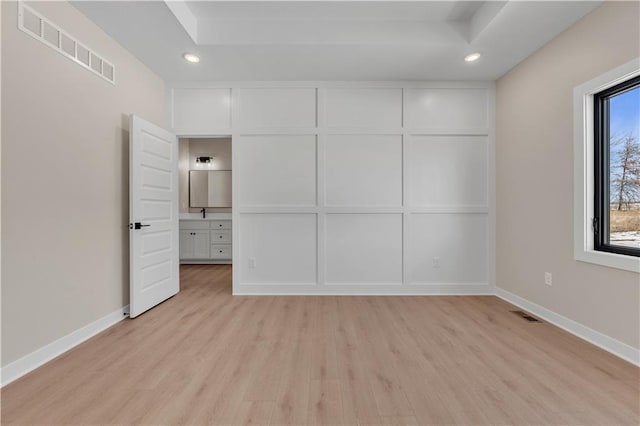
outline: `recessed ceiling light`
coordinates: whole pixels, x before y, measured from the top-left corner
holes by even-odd
[[[183,58],[189,62],[193,63],[197,63],[200,62],[200,57],[195,54],[189,53],[185,53],[183,56]]]
[[[478,60],[481,56],[481,54],[476,52],[477,53],[472,53],[465,56],[464,58],[465,62],[474,62]]]

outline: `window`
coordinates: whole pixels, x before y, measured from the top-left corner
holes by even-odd
[[[594,213],[593,226],[595,250],[640,257],[640,81],[640,76],[625,81],[595,94],[593,100],[594,122]]]
[[[639,137],[640,93],[640,58],[636,58],[574,88],[574,232],[573,232],[575,260],[640,273],[640,238],[636,239],[640,230],[636,221],[640,221],[640,211],[638,207],[638,193],[633,190],[634,186],[626,184],[638,175],[626,173],[634,168],[635,159],[632,155],[628,156],[626,166],[621,167],[625,148],[631,155]]]

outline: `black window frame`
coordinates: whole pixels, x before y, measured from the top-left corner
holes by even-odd
[[[593,223],[594,249],[598,251],[640,257],[640,248],[611,245],[609,240],[610,228],[610,140],[609,117],[609,99],[628,91],[640,87],[640,75],[594,94],[594,174],[595,179],[594,186],[594,214]]]

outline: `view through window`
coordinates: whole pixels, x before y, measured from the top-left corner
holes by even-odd
[[[596,95],[596,210],[594,228],[596,240],[596,249],[624,254],[640,256],[640,78],[634,78],[602,92]]]

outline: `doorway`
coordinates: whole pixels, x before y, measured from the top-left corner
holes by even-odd
[[[233,251],[232,224],[232,149],[231,136],[191,137],[180,137],[178,151],[179,208],[180,264],[232,264]]]

